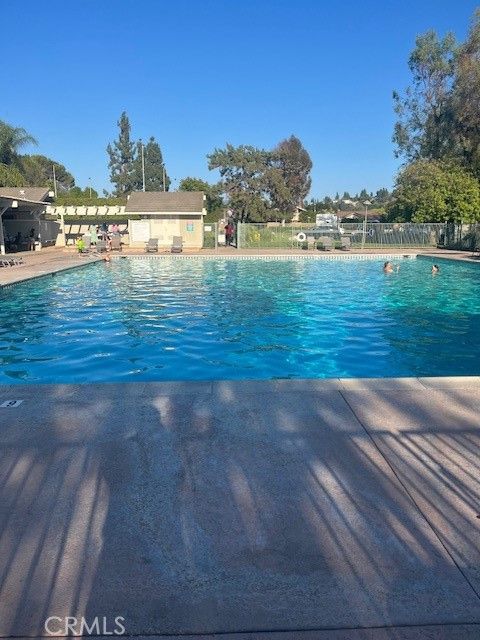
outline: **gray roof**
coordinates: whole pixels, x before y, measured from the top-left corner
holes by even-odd
[[[135,212],[139,213],[144,212],[158,213],[181,212],[190,212],[201,213],[204,207],[204,193],[199,191],[183,192],[135,192],[131,193],[126,205],[126,212]]]
[[[50,190],[48,187],[0,187],[0,197],[7,197],[35,202],[40,202],[48,199]]]

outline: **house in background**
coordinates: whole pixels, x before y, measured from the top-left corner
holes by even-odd
[[[29,235],[32,228],[36,237],[42,241],[36,247],[55,243],[58,233],[59,227],[58,223],[45,219],[46,209],[55,194],[46,187],[1,187],[0,192],[0,253],[3,254],[7,251],[14,251],[27,250],[29,246]],[[13,242],[19,233],[21,237],[21,241]]]
[[[129,219],[129,241],[131,247],[142,247],[150,238],[158,238],[160,248],[170,248],[174,236],[182,236],[184,249],[199,249],[203,247],[203,220],[206,213],[206,197],[203,192],[132,192],[128,199],[125,212],[129,216],[139,216],[140,219]]]

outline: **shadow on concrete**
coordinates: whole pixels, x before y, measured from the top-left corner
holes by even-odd
[[[480,623],[480,601],[472,588],[478,565],[478,524],[467,517],[478,503],[478,434],[468,415],[449,430],[444,427],[399,432],[388,428],[366,431],[339,392],[245,393],[240,385],[225,383],[212,393],[190,390],[187,384],[165,393],[163,385],[145,384],[15,388],[15,394],[27,393],[23,408],[10,411],[0,433],[0,635],[33,635],[42,633],[47,616],[105,617],[111,629],[115,616],[123,616],[128,634],[149,634],[386,627],[384,638],[407,638],[396,626]],[[429,524],[400,483],[399,478],[428,518]],[[0,398],[11,392],[4,386]]]

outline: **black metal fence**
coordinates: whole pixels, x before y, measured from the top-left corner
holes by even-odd
[[[316,227],[311,223],[284,224],[278,223],[239,223],[236,227],[236,247],[243,249],[296,249],[316,246],[317,241],[323,236],[331,237],[336,247],[340,247],[342,237],[349,237],[351,245],[354,249],[413,248],[441,247],[474,251],[480,249],[480,224],[472,225],[458,225],[447,223],[430,223],[426,224],[404,223],[347,223],[334,227]],[[204,227],[204,248],[214,249],[225,244],[224,229],[217,223],[206,223]]]

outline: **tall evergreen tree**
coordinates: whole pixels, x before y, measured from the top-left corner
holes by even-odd
[[[480,8],[474,14],[470,31],[466,40],[458,50],[456,58],[456,71],[450,103],[450,109],[453,116],[453,155],[480,179]]]
[[[236,147],[228,143],[224,149],[216,149],[207,156],[210,170],[218,169],[221,178],[220,187],[227,197],[229,205],[233,211],[235,219],[241,222],[261,221],[267,219],[268,207],[268,182],[266,178],[266,171],[270,155],[267,151],[247,145]]]
[[[410,162],[419,159],[452,160],[462,165],[480,180],[480,9],[473,16],[471,27],[465,42],[458,44],[450,33],[442,39],[432,30],[418,37],[409,61],[413,81],[402,96],[394,94],[395,104],[398,120],[395,126],[394,138],[397,148],[396,153]]]
[[[293,135],[278,144],[270,154],[268,161],[270,167],[267,171],[267,179],[270,185],[270,197],[272,205],[284,213],[293,213],[296,206],[301,205],[310,191],[311,183],[310,173],[312,168],[311,158],[299,139]]]
[[[160,146],[152,135],[143,150],[145,173],[145,191],[168,191],[171,183],[171,181],[166,171]],[[143,190],[142,161],[142,141],[136,143],[136,153],[133,165],[133,172],[134,178],[133,182],[135,190]],[[165,181],[165,190],[164,187],[164,179]]]
[[[107,151],[109,158],[110,179],[115,188],[114,192],[116,196],[121,196],[130,192],[135,189],[135,172],[134,168],[135,154],[135,145],[130,138],[131,126],[126,112],[122,112],[121,116],[118,122],[119,132],[119,136],[117,140],[107,146]]]
[[[446,155],[451,149],[451,120],[450,97],[455,68],[457,44],[451,32],[441,39],[433,30],[416,37],[416,45],[409,58],[409,65],[413,78],[412,84],[403,95],[394,92],[395,111],[398,117],[395,127],[393,139],[396,145],[396,156],[404,156],[409,162],[418,158],[438,159]]]

